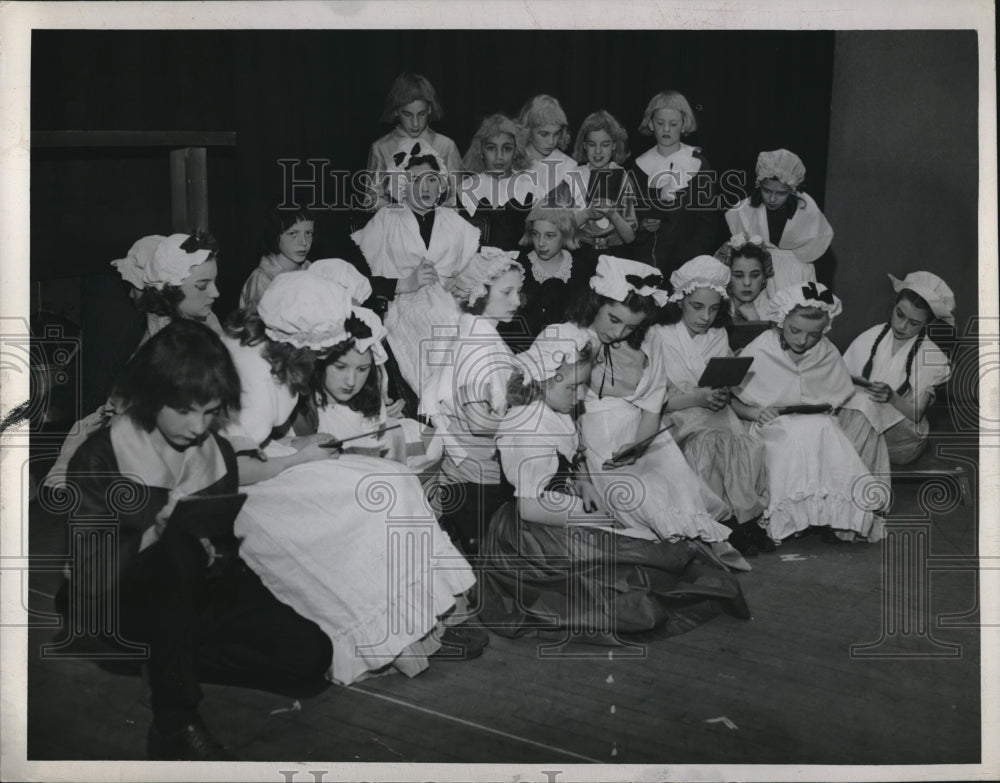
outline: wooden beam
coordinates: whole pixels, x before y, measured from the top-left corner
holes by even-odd
[[[236,146],[236,133],[229,131],[179,131],[175,130],[145,131],[67,130],[41,130],[31,132],[31,147],[38,148],[108,147],[205,147]]]
[[[185,233],[208,230],[207,155],[205,147],[190,147],[170,151],[172,226],[174,233]]]

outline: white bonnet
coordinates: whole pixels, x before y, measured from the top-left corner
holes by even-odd
[[[790,187],[794,190],[804,181],[806,172],[805,166],[799,157],[785,148],[772,151],[764,151],[759,154],[756,165],[756,175],[758,182],[767,179],[775,179]]]
[[[598,294],[623,303],[629,294],[634,291],[637,295],[653,297],[657,305],[662,307],[668,301],[668,293],[661,288],[663,281],[662,275],[658,269],[650,265],[629,259],[624,259],[608,255],[600,255],[594,276],[590,278],[590,287]]]
[[[372,290],[370,281],[353,264],[341,259],[331,258],[318,260],[312,263],[309,268],[310,271],[336,283],[345,288],[354,303],[359,305],[371,298]]]
[[[277,276],[265,291],[256,310],[264,324],[266,333],[270,339],[291,344],[297,347],[318,350],[330,347],[348,338],[344,323],[351,313],[352,307],[350,296],[345,287],[319,273],[313,273],[311,266],[308,270],[288,272]]]
[[[192,268],[206,261],[214,253],[208,249],[200,249],[189,252],[180,247],[191,237],[187,234],[174,234],[168,237],[157,235],[146,236],[134,243],[126,257],[111,262],[125,281],[139,289],[150,287],[162,290],[166,284],[179,286],[190,276]]]
[[[717,292],[725,299],[729,298],[727,288],[730,278],[730,269],[715,257],[702,255],[689,260],[670,275],[670,282],[674,290],[668,301],[675,302],[679,301],[698,288],[709,288]]]
[[[506,251],[493,247],[483,247],[474,254],[459,274],[448,283],[448,290],[460,301],[470,305],[486,295],[488,286],[510,269],[518,270],[523,282],[524,276],[524,269],[517,261],[518,251]]]
[[[924,271],[910,272],[901,280],[889,274],[894,290],[898,293],[904,289],[909,289],[924,299],[931,308],[935,316],[954,327],[954,312],[956,304],[953,292],[947,284],[939,277],[932,273]]]
[[[173,234],[161,240],[157,245],[145,273],[146,285],[161,289],[167,284],[179,286],[190,276],[192,268],[204,262],[213,254],[210,249],[200,249],[189,252],[180,247],[191,237],[187,234]]]
[[[137,240],[132,246],[125,258],[115,260],[111,263],[126,282],[138,289],[142,289],[151,284],[148,280],[147,275],[155,251],[158,245],[166,238],[160,235],[150,235]]]
[[[799,306],[806,307],[814,307],[825,311],[829,317],[829,322],[824,332],[828,332],[832,325],[833,319],[842,312],[842,302],[824,285],[815,281],[803,284],[796,284],[785,288],[776,293],[771,301],[770,308],[766,316],[768,320],[775,321],[780,328],[783,324],[786,317],[792,310]]]

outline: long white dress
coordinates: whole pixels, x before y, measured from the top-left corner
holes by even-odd
[[[343,454],[340,458],[296,465],[270,479],[241,488],[249,496],[234,525],[237,536],[242,538],[241,555],[276,597],[319,625],[333,642],[332,680],[348,685],[374,670],[392,664],[411,677],[427,667],[427,657],[440,646],[433,632],[440,616],[455,606],[455,596],[467,591],[475,582],[471,569],[443,532],[427,504],[418,480],[406,467],[389,460]],[[238,451],[262,447],[269,458],[294,453],[290,444],[269,440],[272,429],[288,420],[298,398],[272,376],[258,346],[241,346],[238,340],[224,338],[242,382],[241,409],[222,432]]]
[[[915,423],[889,403],[878,403],[871,400],[862,388],[858,388],[845,405],[845,409],[860,412],[877,432],[883,434],[888,442],[890,457],[903,463],[910,461],[907,457],[921,453],[930,430],[925,417]],[[912,362],[910,375],[911,393],[916,400],[928,393],[933,402],[936,387],[946,382],[950,376],[950,365],[947,355],[932,341],[926,338],[920,343]],[[870,381],[886,383],[895,390],[905,381],[907,358],[917,338],[911,338],[894,351],[892,335],[890,331],[884,336],[874,354]],[[852,375],[861,376],[876,339],[887,324],[878,324],[859,335],[851,344],[844,355],[845,364]]]
[[[829,526],[846,537],[860,536],[876,542],[883,536],[883,521],[876,513],[888,500],[888,488],[869,472],[834,416],[825,414],[790,414],[779,416],[767,424],[753,423],[750,431],[764,440],[771,502],[764,515],[763,525],[773,540],[780,541],[811,526]],[[777,329],[773,329],[760,335],[741,352],[741,356],[755,358],[751,368],[736,395],[745,405],[766,407],[805,404],[829,404],[837,408],[850,397],[854,389],[844,362],[836,348],[824,337],[796,363],[781,346]]]
[[[397,280],[409,277],[425,257],[432,263],[438,276],[438,282],[423,287],[414,292],[398,293],[389,305],[385,320],[387,339],[405,381],[419,398],[429,381],[431,361],[439,342],[453,336],[461,312],[456,301],[446,290],[445,284],[462,270],[478,248],[479,231],[450,209],[436,208],[429,248],[423,241],[415,214],[405,205],[391,204],[378,211],[365,227],[350,236],[361,249],[373,275]]]
[[[732,514],[742,523],[759,517],[768,504],[763,442],[748,432],[748,428],[728,405],[717,412],[704,407],[694,407],[673,411],[666,418],[675,424],[671,432],[691,466],[728,505]],[[706,333],[692,336],[681,321],[670,325],[653,327],[649,333],[650,342],[659,348],[668,382],[667,396],[694,391],[710,357],[732,357],[726,329],[712,327]]]
[[[660,352],[650,341],[648,334],[640,352],[623,344],[608,349],[608,355],[598,355],[580,419],[581,436],[594,485],[602,494],[610,512],[626,528],[619,533],[640,538],[674,540],[682,538],[700,539],[707,542],[725,542],[732,531],[717,521],[729,517],[728,506],[690,467],[669,431],[659,434],[635,464],[611,470],[602,470],[602,464],[623,447],[635,441],[640,420],[644,411],[659,413],[665,403],[667,381]],[[594,334],[592,344],[601,345]]]
[[[793,285],[817,280],[813,263],[825,253],[833,239],[833,230],[813,198],[806,193],[791,194],[790,198],[800,197],[802,205],[786,223],[780,241],[776,243],[770,240],[765,205],[753,207],[747,198],[726,212],[725,216],[728,227],[733,234],[744,232],[749,236],[760,235],[768,245],[773,264],[774,274],[767,282],[767,290],[771,297],[783,288]]]

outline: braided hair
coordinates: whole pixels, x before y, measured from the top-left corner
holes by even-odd
[[[910,289],[901,289],[898,294],[894,304],[898,304],[899,300],[905,300],[930,314],[927,322],[922,328],[908,353],[905,367],[906,373],[904,381],[894,392],[901,396],[905,395],[911,390],[911,377],[912,365],[917,352],[926,337],[927,329],[934,318],[932,309],[925,299]],[[869,357],[862,370],[862,376],[867,380],[872,372],[874,357],[879,345],[891,328],[889,323],[887,322],[872,345]]]

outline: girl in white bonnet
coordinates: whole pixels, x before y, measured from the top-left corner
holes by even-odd
[[[577,302],[573,322],[590,332],[597,350],[581,421],[581,437],[590,460],[594,484],[602,491],[628,486],[644,501],[612,509],[615,517],[638,535],[669,540],[684,538],[704,541],[727,565],[746,571],[750,567],[728,541],[733,532],[721,522],[731,517],[731,509],[689,465],[669,432],[660,432],[662,409],[667,400],[667,378],[661,349],[648,333],[649,324],[669,297],[658,271],[645,263],[601,255],[588,291]],[[626,459],[614,458],[625,446],[652,438],[646,447]]]
[[[724,610],[744,620],[750,616],[736,579],[705,559],[700,547],[685,541],[666,542],[618,519],[609,497],[601,493],[593,481],[572,415],[585,391],[595,349],[589,332],[569,323],[548,326],[527,351],[516,356],[520,368],[511,377],[508,391],[509,409],[498,431],[497,442],[505,475],[513,485],[515,498],[494,514],[482,551],[483,564],[481,621],[500,635],[516,637],[529,634],[611,645],[623,643],[623,634],[661,629],[668,634],[683,633]]]
[[[947,381],[950,375],[950,364],[947,356],[927,335],[928,328],[937,321],[954,327],[955,298],[949,286],[938,276],[925,270],[908,273],[902,280],[889,275],[896,296],[888,322],[871,327],[856,338],[844,354],[844,360],[859,386],[841,413],[842,424],[847,429],[846,418],[859,413],[878,431],[884,435],[891,464],[909,465],[921,456],[926,447],[929,429],[925,414],[928,406],[934,400],[936,388]]]
[[[502,478],[494,437],[507,408],[507,384],[513,369],[513,354],[498,332],[498,326],[511,321],[519,311],[524,270],[516,261],[516,252],[484,246],[448,286],[463,311],[457,325],[457,339],[438,355],[439,364],[424,396],[422,412],[432,418],[441,439],[444,452],[438,486],[442,525],[468,556],[476,555],[491,515],[510,497],[510,486]]]
[[[715,357],[732,357],[725,325],[728,320],[730,271],[721,261],[709,256],[699,256],[686,263],[671,275],[672,294],[664,312],[664,325],[650,329],[650,340],[660,348],[668,385],[665,412],[674,426],[671,433],[692,468],[727,504],[732,520],[728,521],[738,533],[729,539],[743,554],[754,554],[756,550],[773,551],[774,545],[756,522],[767,506],[767,482],[762,441],[748,433],[730,406],[730,389],[701,388],[697,384],[709,360]]]
[[[456,629],[445,631],[437,618],[448,613],[474,582],[471,570],[437,524],[417,478],[403,466],[385,459],[340,453],[328,431],[300,437],[284,434],[301,395],[310,395],[315,363],[348,346],[364,346],[373,336],[360,328],[351,297],[344,285],[323,275],[325,265],[319,262],[306,271],[278,276],[263,294],[256,315],[240,311],[228,322],[225,340],[243,387],[240,412],[226,424],[223,433],[236,449],[241,487],[249,496],[235,524],[244,559],[278,598],[321,627],[334,644],[331,679],[346,685],[390,664],[410,677],[425,669],[443,641],[463,645],[472,658],[486,645],[483,639]],[[391,520],[397,517],[425,536],[429,562],[395,567],[391,559]]]
[[[810,283],[782,289],[773,299],[771,315],[776,324],[745,347],[740,355],[754,360],[741,386],[735,390],[731,405],[740,417],[752,423],[751,432],[764,440],[769,488],[769,505],[761,522],[775,543],[812,527],[823,528],[824,540],[831,542],[861,538],[876,542],[884,535],[881,511],[889,493],[874,479],[832,412],[844,404],[855,392],[847,368],[837,349],[823,336],[842,309],[841,301],[821,283]],[[823,408],[815,413],[787,410],[785,406],[804,406]]]
[[[175,320],[189,320],[201,322],[218,334],[222,335],[222,327],[212,308],[219,294],[216,282],[218,271],[218,244],[210,234],[198,233],[193,235],[175,234],[170,236],[150,235],[135,241],[126,257],[110,262],[129,286],[130,296],[138,309],[146,314],[146,329],[139,343],[140,347],[163,328]],[[51,488],[64,482],[70,459],[78,447],[91,435],[107,425],[115,414],[121,412],[119,402],[113,389],[108,400],[94,412],[76,423],[61,447],[59,456],[42,483]]]
[[[813,198],[800,189],[806,174],[805,166],[797,155],[785,149],[760,152],[756,165],[756,184],[752,195],[725,213],[730,232],[762,236],[771,252],[775,275],[768,282],[768,293],[772,296],[778,291],[793,284],[817,280],[813,263],[825,253],[833,239],[833,230]]]

